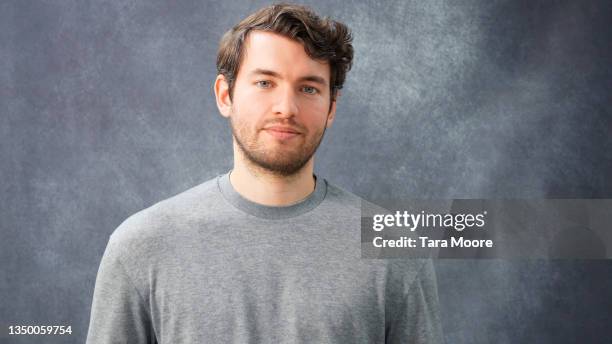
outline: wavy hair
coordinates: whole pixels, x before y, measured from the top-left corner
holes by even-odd
[[[330,92],[332,101],[336,100],[337,90],[342,89],[347,73],[352,65],[353,56],[352,35],[346,24],[327,18],[321,18],[308,7],[292,4],[280,3],[263,8],[248,16],[223,35],[219,45],[216,64],[218,74],[223,74],[228,83],[230,100],[232,96],[236,77],[242,60],[245,39],[251,30],[258,30],[276,33],[299,42],[303,45],[307,55],[314,59],[327,62],[330,66]]]

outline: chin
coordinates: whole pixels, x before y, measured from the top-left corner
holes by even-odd
[[[286,159],[260,159],[259,161],[255,161],[255,164],[273,173],[286,176],[293,175],[297,173],[304,168],[308,162],[308,160],[305,161],[296,159],[284,160]]]

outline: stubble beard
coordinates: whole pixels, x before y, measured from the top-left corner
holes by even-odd
[[[251,165],[268,173],[280,176],[287,177],[295,175],[305,166],[315,153],[323,139],[327,125],[327,118],[323,129],[315,133],[309,141],[307,136],[305,143],[294,150],[281,148],[277,149],[266,147],[262,140],[258,140],[259,135],[265,135],[261,129],[253,132],[245,126],[237,123],[233,120],[234,116],[230,116],[230,123],[233,136],[241,152]],[[303,133],[301,135],[305,135],[308,133]]]

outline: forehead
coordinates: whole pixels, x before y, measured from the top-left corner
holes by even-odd
[[[247,73],[256,69],[261,69],[272,70],[288,77],[300,77],[304,75],[317,75],[329,82],[330,76],[330,67],[328,63],[324,61],[316,60],[307,55],[303,45],[299,42],[275,33],[256,30],[250,32],[245,40],[242,62],[241,63],[239,74]]]

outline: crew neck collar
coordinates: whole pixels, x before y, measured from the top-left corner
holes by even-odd
[[[229,176],[231,171],[217,177],[217,181],[218,187],[223,196],[227,201],[240,210],[254,216],[267,219],[285,219],[294,217],[305,213],[317,207],[324,200],[327,190],[327,180],[315,176],[315,188],[313,192],[301,201],[287,206],[270,206],[259,204],[247,199],[238,193],[231,184]]]

